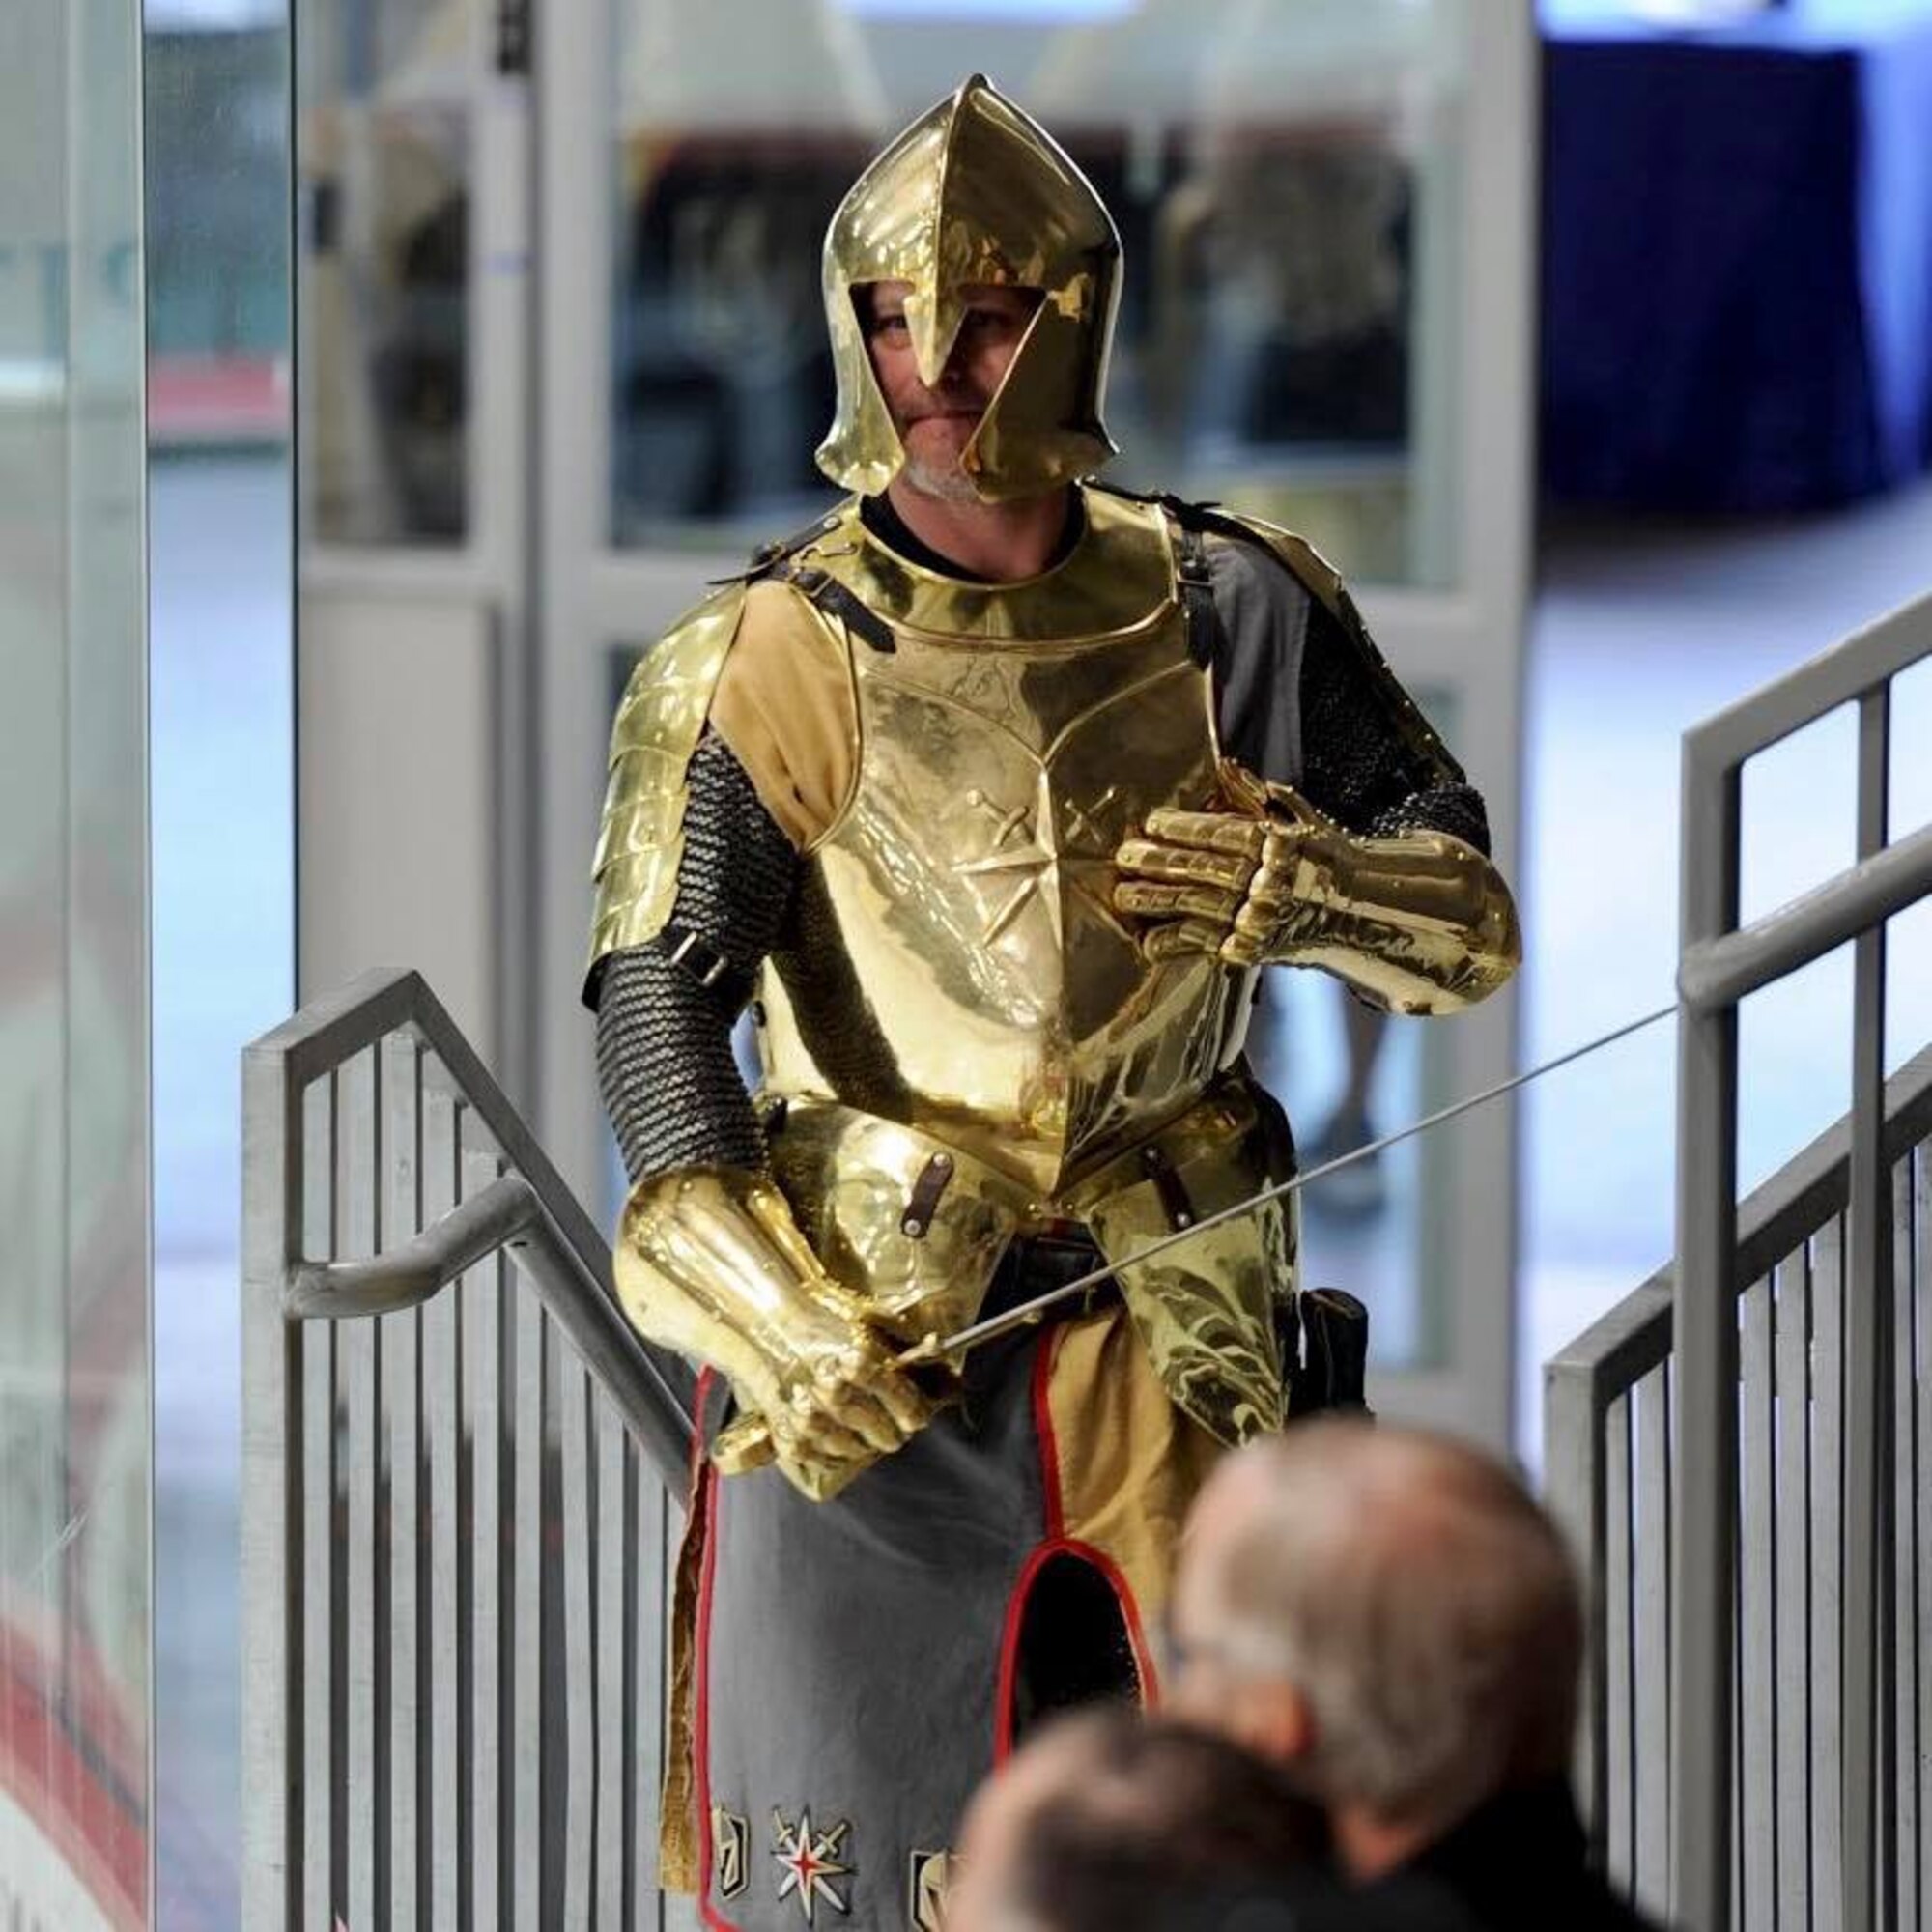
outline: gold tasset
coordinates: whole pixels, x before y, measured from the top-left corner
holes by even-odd
[[[842,488],[875,496],[896,475],[905,454],[872,370],[853,291],[881,280],[910,284],[906,312],[919,373],[928,386],[937,384],[960,327],[966,288],[989,285],[1037,289],[1042,298],[1002,385],[961,456],[962,468],[986,501],[1033,496],[1095,470],[1116,452],[1100,414],[1120,281],[1121,244],[1113,220],[1087,180],[1043,128],[977,73],[906,129],[868,166],[835,213],[825,241],[822,278],[838,384],[836,421],[816,455],[821,469]]]
[[[808,1099],[789,1105],[771,1135],[775,1172],[813,1248],[833,1274],[862,1293],[877,1325],[904,1347],[957,1332],[975,1320],[1001,1255],[1013,1238],[1080,1225],[1120,1273],[1120,1289],[1143,1349],[1172,1401],[1217,1438],[1231,1445],[1281,1426],[1285,1395],[1276,1316],[1293,1282],[1299,1231],[1294,1199],[1269,1201],[1140,1264],[1134,1257],[1195,1222],[1250,1199],[1293,1171],[1285,1125],[1272,1102],[1236,1068],[1167,1125],[1096,1166],[1061,1193],[1043,1194],[930,1133],[833,1101]],[[911,1212],[937,1163],[947,1179],[927,1222]]]
[[[1510,979],[1520,959],[1520,941],[1514,902],[1493,865],[1465,842],[1443,833],[1416,831],[1398,838],[1361,838],[1345,832],[1287,786],[1264,782],[1229,760],[1223,767],[1223,810],[1164,810],[1149,814],[1146,835],[1121,846],[1115,902],[1123,912],[1157,921],[1143,942],[1151,958],[1177,959],[1205,954],[1238,968],[1276,963],[1322,967],[1387,1010],[1412,1014],[1450,1012],[1480,1001]]]

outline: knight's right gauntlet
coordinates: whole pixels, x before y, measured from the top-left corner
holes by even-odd
[[[931,1416],[935,1404],[894,1363],[890,1345],[867,1319],[864,1303],[821,1267],[779,1189],[766,1177],[741,1169],[694,1166],[647,1177],[634,1187],[624,1208],[614,1259],[615,1283],[626,1314],[640,1334],[712,1366],[729,1378],[741,1408],[764,1420],[779,1467],[803,1492],[815,1500],[827,1499],[871,1463],[904,1444]]]

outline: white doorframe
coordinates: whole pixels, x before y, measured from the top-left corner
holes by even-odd
[[[535,1093],[536,958],[531,945],[538,808],[534,779],[536,684],[529,589],[536,551],[530,478],[533,297],[529,242],[532,174],[529,84],[522,74],[498,72],[493,10],[463,7],[469,30],[464,69],[412,95],[414,102],[446,103],[462,115],[467,136],[468,204],[466,536],[459,545],[352,545],[311,539],[304,488],[299,491],[298,607],[361,612],[383,649],[408,650],[412,605],[433,621],[465,613],[489,640],[487,744],[449,747],[432,712],[408,722],[420,754],[404,766],[378,772],[341,757],[308,758],[298,797],[298,936],[327,907],[356,904],[355,868],[370,864],[370,854],[347,855],[345,877],[321,880],[313,863],[329,846],[322,828],[342,813],[345,786],[359,796],[381,784],[399,814],[436,818],[440,837],[464,848],[465,868],[477,882],[461,925],[489,948],[490,1012],[480,1018],[477,1040],[511,1097],[527,1104]],[[481,758],[491,778],[491,808],[483,821],[450,812],[440,779]],[[305,652],[298,618],[297,660],[310,690],[365,679],[381,653],[357,652],[337,666]],[[332,959],[354,955],[361,965],[424,962],[398,959],[376,919],[367,932],[322,951]],[[380,701],[380,692],[346,693],[349,711]],[[302,983],[303,1000],[327,988]],[[298,305],[306,265],[298,260]],[[304,420],[317,399],[301,396]]]

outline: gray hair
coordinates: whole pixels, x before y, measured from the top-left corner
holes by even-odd
[[[1324,1802],[1360,1804],[1383,1818],[1445,1827],[1503,1788],[1560,1774],[1566,1768],[1576,1718],[1583,1626],[1578,1587],[1559,1531],[1512,1472],[1487,1455],[1444,1437],[1355,1422],[1312,1420],[1240,1453],[1219,1480],[1241,1487],[1247,1504],[1219,1548],[1217,1648],[1235,1672],[1291,1682],[1311,1709],[1315,1742],[1296,1775]]]

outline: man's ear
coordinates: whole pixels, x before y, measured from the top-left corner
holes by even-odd
[[[1279,1766],[1293,1766],[1308,1756],[1317,1739],[1313,1712],[1301,1692],[1293,1685],[1278,1680],[1254,1683],[1244,1689],[1234,1721],[1241,1743],[1257,1755]]]

